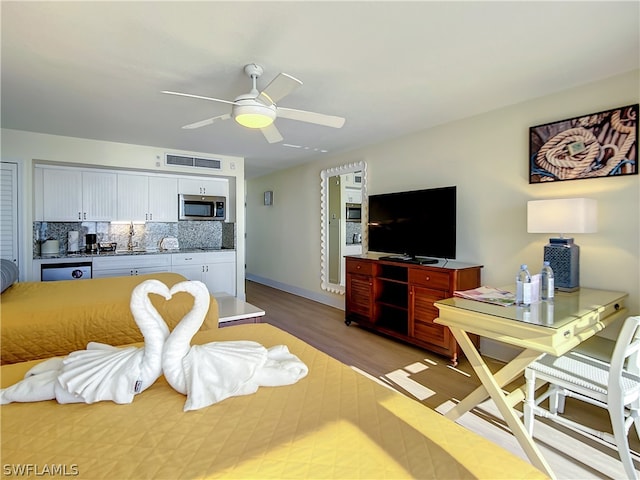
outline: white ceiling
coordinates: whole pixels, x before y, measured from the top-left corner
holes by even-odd
[[[327,155],[343,152],[639,68],[640,50],[640,2],[599,2],[479,2],[361,2],[9,2],[1,2],[2,25],[1,89],[2,127],[37,132],[246,157],[246,177],[253,177]],[[280,106],[346,117],[346,124],[341,130],[282,119],[275,121],[285,140],[278,144],[268,144],[260,132],[246,129],[229,120],[194,130],[182,130],[180,126],[230,111],[230,105],[161,94],[162,90],[175,90],[230,100],[250,90],[250,81],[242,71],[246,63],[258,63],[265,68],[257,87],[263,88],[281,71],[301,79],[305,84],[280,102]],[[285,147],[283,143],[306,146],[308,150]]]

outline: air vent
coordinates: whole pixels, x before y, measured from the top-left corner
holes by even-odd
[[[210,169],[221,170],[222,166],[221,160],[177,155],[167,154],[165,156],[165,163],[168,165],[173,165],[200,168],[205,168]]]

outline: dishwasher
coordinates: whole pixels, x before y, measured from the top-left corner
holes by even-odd
[[[92,279],[92,262],[74,262],[70,263],[63,263],[41,264],[41,280],[45,281],[71,280]]]

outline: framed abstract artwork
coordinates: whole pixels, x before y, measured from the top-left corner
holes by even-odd
[[[529,167],[529,183],[539,183],[638,174],[638,121],[639,105],[635,104],[536,126],[530,128]]]

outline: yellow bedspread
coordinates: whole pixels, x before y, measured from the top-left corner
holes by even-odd
[[[132,291],[138,284],[150,278],[155,278],[170,286],[187,279],[181,275],[174,273],[156,273],[147,275],[103,278],[76,281],[38,282],[18,282],[1,294],[0,301],[1,364],[6,364],[63,355],[86,348],[87,343],[92,341],[116,345],[122,345],[142,341],[142,336],[132,316],[129,305]],[[152,302],[172,329],[193,306],[193,296],[181,292],[168,302],[156,295],[151,295]],[[218,308],[213,296],[210,309],[202,329],[218,328]]]
[[[283,343],[309,367],[309,375],[292,386],[259,389],[255,394],[231,398],[207,408],[183,413],[185,397],[171,389],[162,377],[127,406],[110,403],[61,405],[51,401],[28,404],[9,404],[1,407],[1,455],[5,476],[30,466],[33,477],[35,471],[77,472],[77,478],[137,479],[256,478],[326,478],[337,479],[412,478],[455,479],[475,478],[498,479],[523,479],[546,478],[540,471],[500,447],[454,423],[417,402],[380,385],[298,339],[268,324],[255,324],[198,332],[193,343],[241,339],[257,341],[267,347]],[[37,362],[2,366],[2,385],[7,386],[19,380],[27,369]]]

